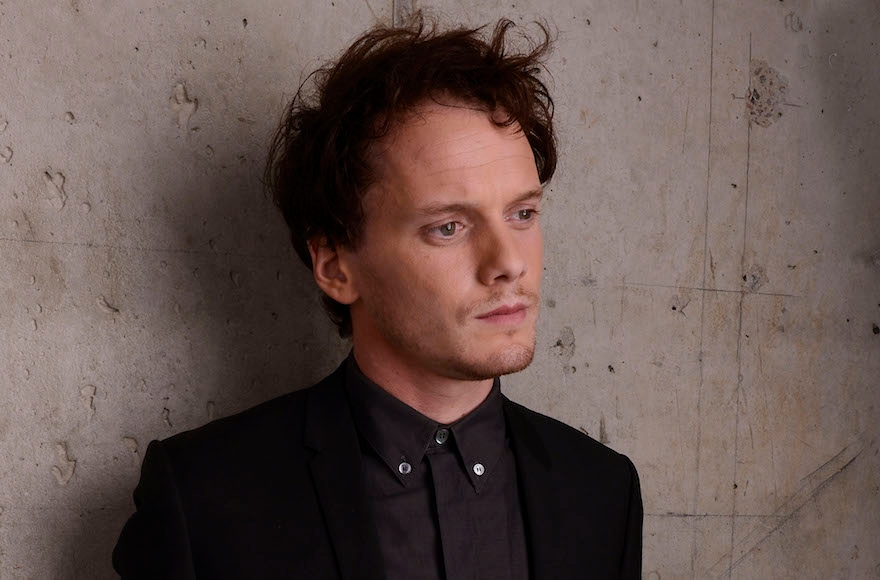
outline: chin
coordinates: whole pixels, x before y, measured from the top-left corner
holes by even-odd
[[[461,359],[454,365],[460,378],[468,380],[484,380],[521,371],[530,365],[534,357],[535,347],[534,342],[529,345],[510,345],[496,352],[487,354],[479,359],[468,357]]]

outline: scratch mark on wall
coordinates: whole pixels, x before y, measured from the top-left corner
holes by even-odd
[[[67,200],[67,196],[64,189],[65,176],[59,172],[51,173],[51,170],[44,173],[42,177],[44,185],[44,190],[47,196],[47,199],[52,206],[59,211],[63,209]]]
[[[745,292],[740,294],[738,305],[738,318],[736,351],[737,381],[733,443],[733,490],[731,502],[730,560],[730,569],[733,569],[733,556],[735,544],[737,520],[736,518],[738,493],[736,493],[739,461],[739,442],[740,410],[746,396],[743,390],[743,360],[742,353],[744,328],[743,323]],[[743,234],[741,249],[741,271],[745,272],[743,278],[745,291],[757,291],[766,276],[760,266],[745,267],[748,239],[750,188],[751,133],[752,121],[746,127],[745,189],[744,193]],[[749,63],[755,63],[752,57],[752,37],[750,32],[748,44]],[[751,71],[750,90],[756,75],[761,72],[752,64]],[[763,76],[758,81],[764,82]]]
[[[709,110],[707,127],[706,170],[704,213],[704,223],[703,266],[701,288],[707,288],[707,258],[710,254],[708,245],[709,231],[709,213],[712,169],[712,134],[713,112],[714,69],[715,0],[712,1],[709,42],[710,55],[709,62],[708,97]],[[701,289],[701,306],[699,332],[698,355],[699,378],[697,386],[696,417],[696,441],[694,475],[693,503],[691,511],[695,511],[700,504],[700,485],[702,426],[702,405],[705,371],[703,358],[706,299],[706,292]],[[698,545],[698,534],[696,528],[692,534],[690,562],[691,574],[695,575],[695,569]]]
[[[833,457],[802,479],[803,485],[786,500],[767,518],[763,518],[760,523],[733,546],[731,552],[722,556],[709,571],[707,576],[717,578],[727,575],[746,558],[758,549],[769,538],[800,512],[804,506],[826,488],[841,474],[850,467],[867,447],[874,447],[875,441],[868,441],[868,434],[864,432],[854,441],[845,447]],[[729,566],[723,565],[730,559]]]
[[[56,479],[58,484],[65,487],[72,477],[75,471],[76,465],[76,460],[72,460],[69,456],[67,442],[58,442],[55,446],[56,464],[52,468],[52,472]]]
[[[35,319],[31,319],[31,328],[33,331],[37,331],[38,329],[38,324],[36,320]]]
[[[94,403],[94,399],[96,392],[96,387],[92,385],[85,385],[80,390],[80,396],[82,404],[87,411],[89,420],[94,416],[96,409]]]
[[[72,125],[76,123],[76,119],[74,114],[72,112],[68,111],[67,113],[66,111],[64,118],[66,122]]]
[[[93,248],[110,249],[122,251],[201,255],[226,256],[243,257],[253,259],[277,260],[286,257],[280,254],[276,255],[226,251],[211,251],[183,248],[160,248],[141,246],[129,246],[96,242],[84,242],[34,239],[23,239],[4,236],[0,236],[0,242],[45,245],[52,246]],[[33,231],[29,218],[26,222],[33,237]]]
[[[0,117],[0,134],[4,133],[5,132],[7,128],[9,123],[8,122],[4,117]]]
[[[714,293],[729,293],[740,294],[744,292],[744,289],[730,289],[706,287],[700,287],[682,286],[666,284],[652,283],[627,282],[625,286],[640,287],[667,288],[672,289],[687,290]],[[756,291],[750,293],[760,296],[795,298],[800,298],[803,296],[784,293],[772,292],[760,292]]]
[[[101,295],[96,299],[96,303],[103,312],[110,314],[114,314],[119,313],[119,309],[112,306],[108,303],[103,295]]]
[[[686,103],[686,108],[685,112],[683,132],[682,141],[682,154],[686,153],[685,152],[686,139],[689,114],[689,109],[690,97],[689,94]]]
[[[5,165],[11,162],[13,155],[13,151],[10,147],[6,146],[0,152],[0,159]]]
[[[80,208],[83,214],[87,214],[90,213],[91,209],[91,205],[87,202],[82,202]]]
[[[609,444],[609,439],[607,434],[606,425],[604,414],[600,415],[599,437],[599,441],[604,444]]]
[[[162,410],[162,419],[165,424],[168,427],[172,429],[173,425],[170,419],[170,412],[169,408],[165,407]]]

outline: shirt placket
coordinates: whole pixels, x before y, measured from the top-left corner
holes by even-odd
[[[467,477],[462,471],[452,434],[448,429],[440,428],[426,454],[433,482],[446,580],[463,580],[473,577],[467,573],[477,569],[472,519],[474,515],[467,510],[470,503],[464,499],[475,493]]]

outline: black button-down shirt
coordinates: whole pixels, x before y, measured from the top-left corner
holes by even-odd
[[[441,425],[400,401],[366,378],[350,356],[348,360],[346,386],[361,442],[366,499],[376,527],[387,579],[428,580],[528,580],[528,558],[513,454],[509,446],[498,378],[484,403],[452,425]]]

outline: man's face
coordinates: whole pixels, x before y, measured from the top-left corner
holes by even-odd
[[[358,297],[351,305],[355,351],[358,357],[367,356],[411,374],[425,373],[455,379],[480,380],[521,370],[533,360],[542,268],[542,237],[537,212],[542,190],[529,142],[518,126],[495,127],[486,112],[469,108],[428,103],[374,147],[378,180],[365,197],[365,221],[361,246],[346,255]]]

